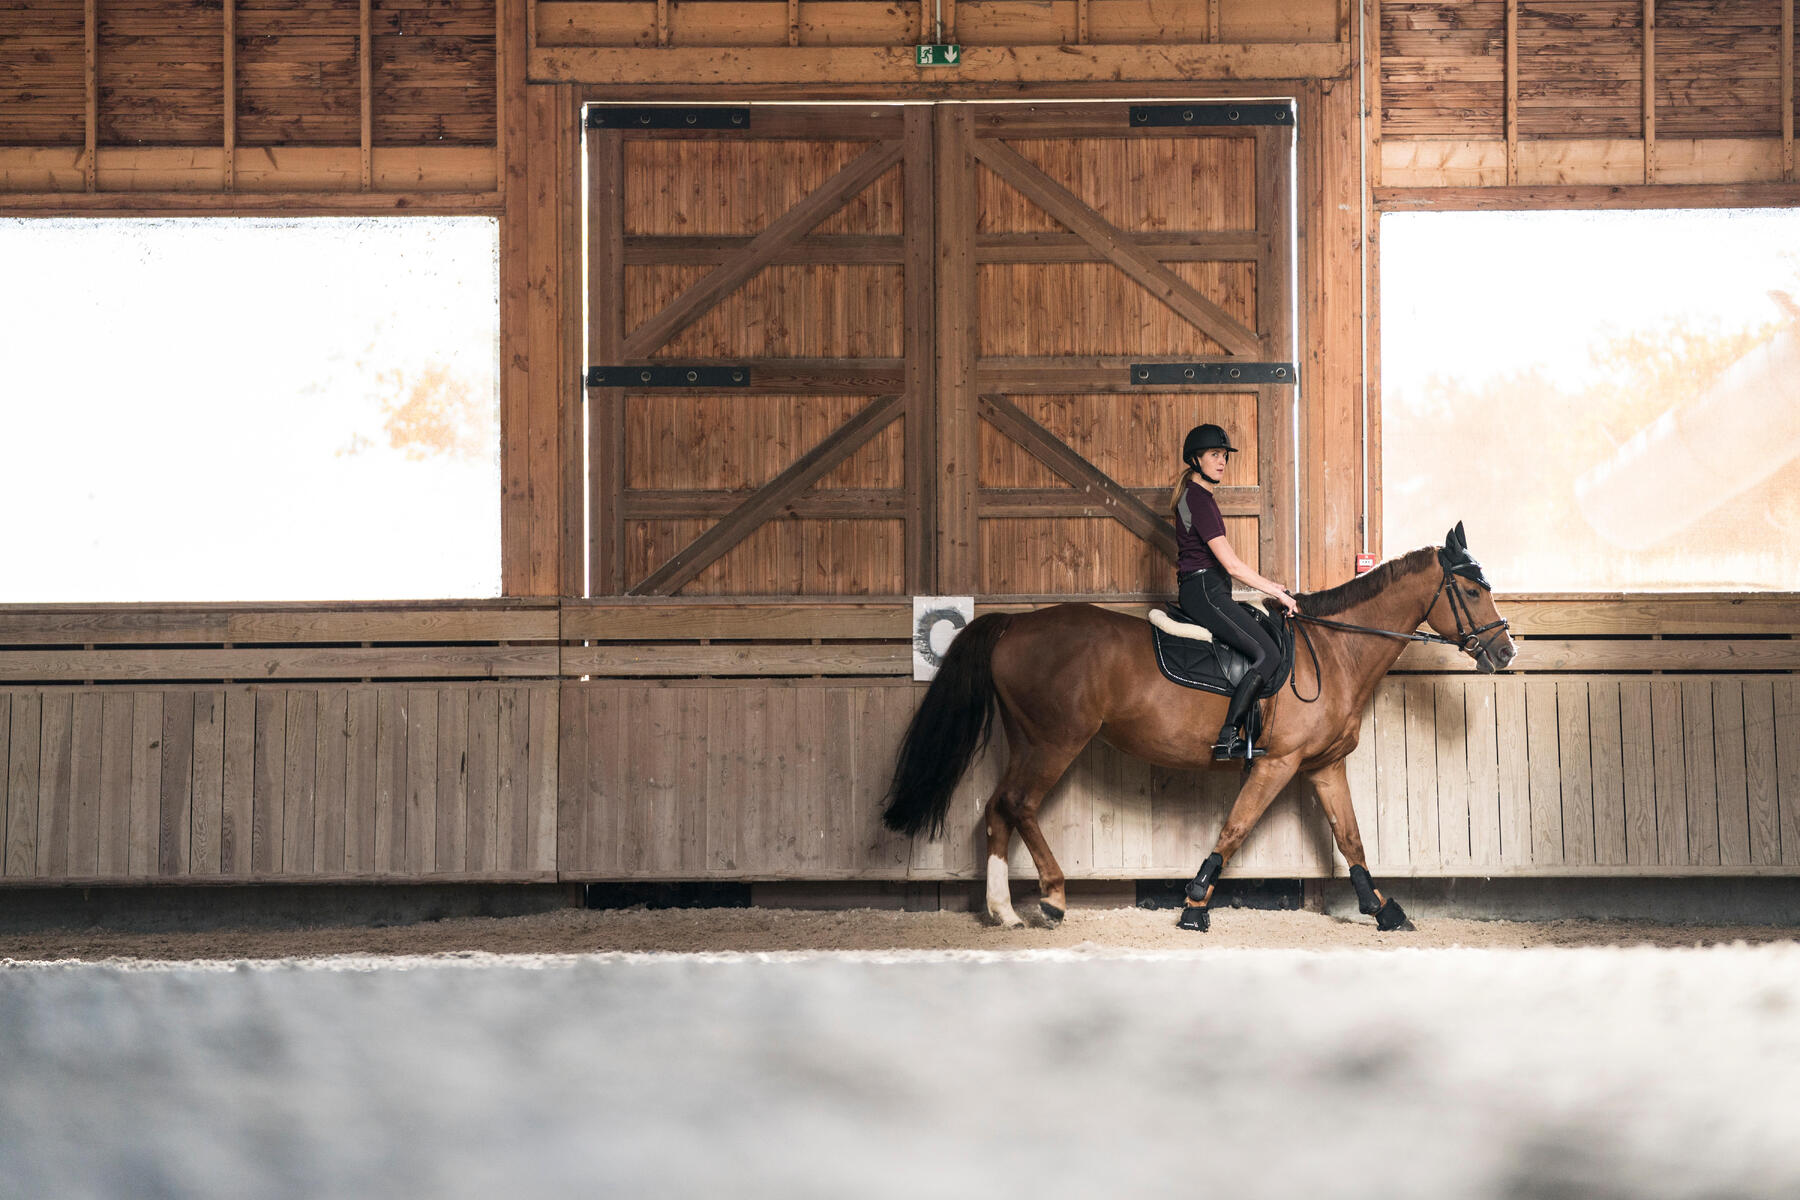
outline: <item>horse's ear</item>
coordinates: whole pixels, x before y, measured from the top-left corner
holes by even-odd
[[[1451,530],[1446,545],[1466,551],[1467,547],[1463,523],[1460,519],[1455,527]]]

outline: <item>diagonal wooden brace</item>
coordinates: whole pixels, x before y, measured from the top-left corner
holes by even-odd
[[[755,491],[731,512],[628,592],[633,595],[673,594],[848,457],[902,413],[906,397],[900,393],[875,400],[768,483]]]
[[[901,142],[889,141],[873,145],[759,233],[733,257],[724,261],[625,338],[620,361],[632,361],[648,357],[778,257],[794,242],[804,236],[900,161],[903,150]]]
[[[1233,355],[1256,356],[1262,351],[1258,335],[1136,244],[1134,239],[1103,218],[1089,206],[1004,143],[992,138],[975,138],[972,144],[973,154],[995,174],[1039,206],[1193,326],[1210,336]]]
[[[1076,488],[1097,493],[1110,515],[1173,560],[1176,551],[1173,527],[1129,491],[1025,414],[1002,395],[981,395],[981,416]]]

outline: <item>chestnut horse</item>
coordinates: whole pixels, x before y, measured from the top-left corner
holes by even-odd
[[[1154,764],[1180,768],[1212,766],[1211,749],[1228,697],[1176,685],[1159,673],[1146,621],[1088,604],[1066,604],[1021,614],[987,614],[972,622],[953,642],[902,742],[884,814],[886,826],[899,832],[940,834],[954,789],[975,754],[986,744],[997,706],[1011,753],[998,787],[986,805],[988,913],[1003,926],[1023,925],[1010,900],[1006,857],[1014,830],[1022,836],[1038,871],[1042,912],[1054,924],[1067,907],[1065,878],[1045,839],[1037,813],[1046,794],[1094,736]],[[1386,931],[1406,922],[1399,904],[1374,889],[1353,811],[1344,760],[1356,746],[1364,708],[1408,641],[1435,641],[1459,647],[1484,671],[1503,669],[1517,652],[1478,564],[1469,555],[1460,521],[1441,546],[1415,550],[1337,588],[1298,596],[1300,637],[1289,687],[1263,702],[1263,756],[1253,761],[1210,854],[1189,886],[1181,926],[1204,931],[1215,879],[1279,791],[1298,773],[1305,774],[1319,797],[1358,894],[1360,909]],[[1435,634],[1415,632],[1424,622]]]

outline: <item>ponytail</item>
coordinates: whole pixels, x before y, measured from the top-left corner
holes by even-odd
[[[1172,515],[1178,516],[1178,506],[1186,487],[1190,480],[1191,472],[1190,468],[1184,467],[1176,479],[1172,488],[1168,503],[1168,508]]]

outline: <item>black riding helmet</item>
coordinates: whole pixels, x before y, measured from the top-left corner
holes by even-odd
[[[1187,433],[1183,443],[1182,458],[1187,465],[1197,469],[1199,456],[1205,451],[1211,449],[1223,449],[1230,453],[1237,453],[1236,448],[1231,445],[1226,431],[1217,424],[1207,423],[1196,426]]]
[[[1223,449],[1230,453],[1237,453],[1236,448],[1231,445],[1226,430],[1217,424],[1206,423],[1196,426],[1187,433],[1183,444],[1182,457],[1189,465],[1193,465],[1202,453],[1211,449]]]

